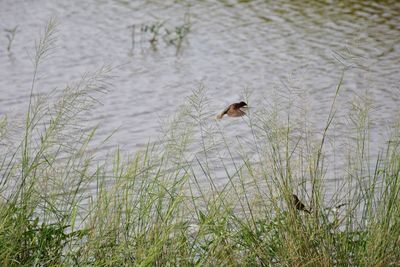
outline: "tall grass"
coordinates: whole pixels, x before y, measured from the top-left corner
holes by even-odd
[[[355,102],[353,111],[349,116],[355,137],[348,140],[355,149],[350,150],[339,189],[327,200],[327,189],[326,144],[337,109],[336,96],[341,93],[341,79],[338,84],[326,124],[321,133],[313,133],[305,123],[294,120],[290,114],[281,114],[278,108],[260,109],[232,122],[248,128],[248,138],[239,138],[225,129],[236,129],[237,125],[220,126],[213,120],[215,112],[210,111],[210,101],[204,88],[196,89],[186,103],[165,126],[162,139],[125,159],[117,149],[114,157],[101,162],[95,161],[91,143],[97,129],[86,129],[82,123],[84,112],[97,103],[95,97],[106,89],[111,78],[108,67],[83,76],[81,81],[64,89],[52,102],[35,93],[37,76],[43,59],[54,46],[56,24],[51,20],[37,45],[30,99],[22,141],[15,145],[7,143],[7,118],[0,119],[0,135],[2,147],[0,170],[0,261],[3,266],[37,265],[154,266],[300,266],[377,266],[398,265],[400,261],[400,219],[399,200],[400,180],[399,127],[394,128],[393,135],[375,162],[371,164],[369,133],[369,104],[365,101]],[[309,215],[295,209],[291,202],[291,194],[295,192],[312,211]]]

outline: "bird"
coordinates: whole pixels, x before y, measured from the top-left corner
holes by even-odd
[[[217,119],[222,119],[222,117],[226,114],[230,117],[240,117],[245,115],[246,114],[245,111],[247,107],[247,104],[244,102],[242,101],[238,103],[234,103],[228,106],[222,113],[217,116]]]
[[[305,212],[310,214],[311,213],[299,199],[297,195],[293,194],[292,195],[292,202],[296,209],[298,210],[305,211]]]

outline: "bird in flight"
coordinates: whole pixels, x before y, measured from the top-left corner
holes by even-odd
[[[246,114],[245,111],[247,107],[247,104],[244,102],[242,101],[238,103],[234,103],[228,106],[222,113],[217,116],[217,119],[222,119],[222,118],[225,114],[229,116],[230,117],[240,117],[245,115]]]

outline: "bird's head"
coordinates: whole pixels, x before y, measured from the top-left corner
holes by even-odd
[[[248,104],[242,101],[239,103],[238,104],[239,108],[242,107],[248,106],[246,105]]]

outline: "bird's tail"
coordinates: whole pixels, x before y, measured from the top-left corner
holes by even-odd
[[[222,117],[226,114],[222,112],[221,114],[217,115],[217,117],[215,117],[219,120],[223,118]]]

